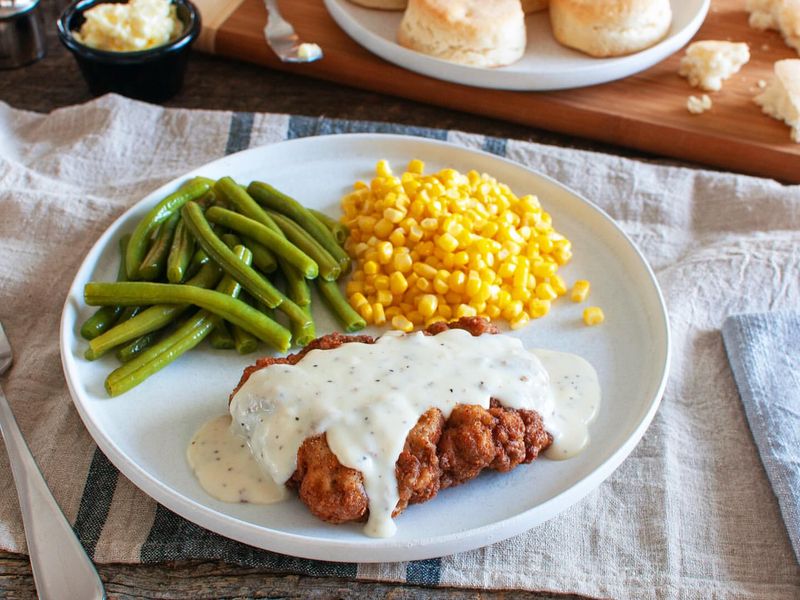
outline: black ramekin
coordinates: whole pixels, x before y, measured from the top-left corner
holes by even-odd
[[[78,42],[71,32],[79,30],[84,21],[83,12],[98,4],[125,0],[79,0],[70,4],[63,12],[57,23],[59,39],[73,54],[92,94],[99,95],[109,92],[115,92],[129,97],[152,102],[163,102],[176,94],[181,88],[191,45],[198,36],[201,29],[201,18],[198,10],[189,0],[172,0],[178,17],[184,26],[183,32],[175,40],[164,45],[140,51],[128,52],[117,52],[94,49]]]

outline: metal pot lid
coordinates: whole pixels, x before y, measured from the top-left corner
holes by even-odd
[[[31,10],[39,3],[39,0],[0,0],[0,20],[12,19],[13,18]]]

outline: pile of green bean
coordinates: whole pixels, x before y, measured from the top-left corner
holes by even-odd
[[[93,361],[113,350],[122,364],[108,375],[104,386],[111,397],[121,394],[138,384],[208,337],[214,348],[235,348],[241,355],[255,351],[261,341],[284,353],[293,345],[304,346],[317,336],[310,308],[312,283],[348,333],[363,328],[365,323],[342,296],[336,279],[350,268],[350,260],[342,246],[348,235],[346,227],[320,212],[310,210],[266,183],[253,182],[245,189],[228,176],[216,181],[196,176],[160,202],[120,241],[121,259],[116,283],[88,282],[83,292],[86,304],[102,307],[84,322],[79,333],[90,342],[85,357]]]

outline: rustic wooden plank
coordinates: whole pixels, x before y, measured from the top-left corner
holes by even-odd
[[[727,81],[721,93],[712,94],[714,109],[701,116],[689,115],[685,105],[688,95],[699,93],[677,75],[679,53],[644,72],[617,82],[580,89],[545,93],[487,90],[439,81],[393,66],[363,49],[338,28],[320,0],[295,0],[281,3],[282,10],[303,36],[324,46],[326,59],[306,66],[282,64],[267,47],[261,33],[267,15],[262,0],[246,0],[217,32],[216,53],[276,68],[396,96],[614,144],[671,157],[699,162],[730,170],[800,182],[800,144],[791,143],[787,127],[764,115],[751,99],[758,91],[757,81],[769,78],[774,60],[796,56],[774,32],[758,32],[747,26],[747,15],[739,0],[716,0],[696,39],[728,39],[750,43],[752,58],[739,75]]]
[[[241,568],[214,561],[174,562],[168,565],[99,565],[98,570],[110,599],[179,599],[210,600],[224,598],[269,598],[321,600],[331,598],[359,600],[363,599],[388,598],[395,600],[410,600],[420,598],[439,600],[461,600],[474,599],[497,600],[557,600],[551,594],[546,594],[516,591],[483,591],[448,588],[429,588],[357,581],[335,578],[275,574],[257,569]],[[27,556],[0,552],[0,596],[9,600],[35,598],[35,590]],[[582,600],[576,595],[557,595],[558,600]]]

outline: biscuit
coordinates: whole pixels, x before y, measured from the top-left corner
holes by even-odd
[[[511,64],[523,56],[526,44],[526,32],[523,12],[519,0],[410,0],[398,31],[398,42],[403,46],[440,59],[477,67],[495,67]]]
[[[596,57],[607,57],[625,55],[648,48],[664,38],[670,27],[672,16],[669,0],[551,0],[549,12],[555,38],[562,44]]]

